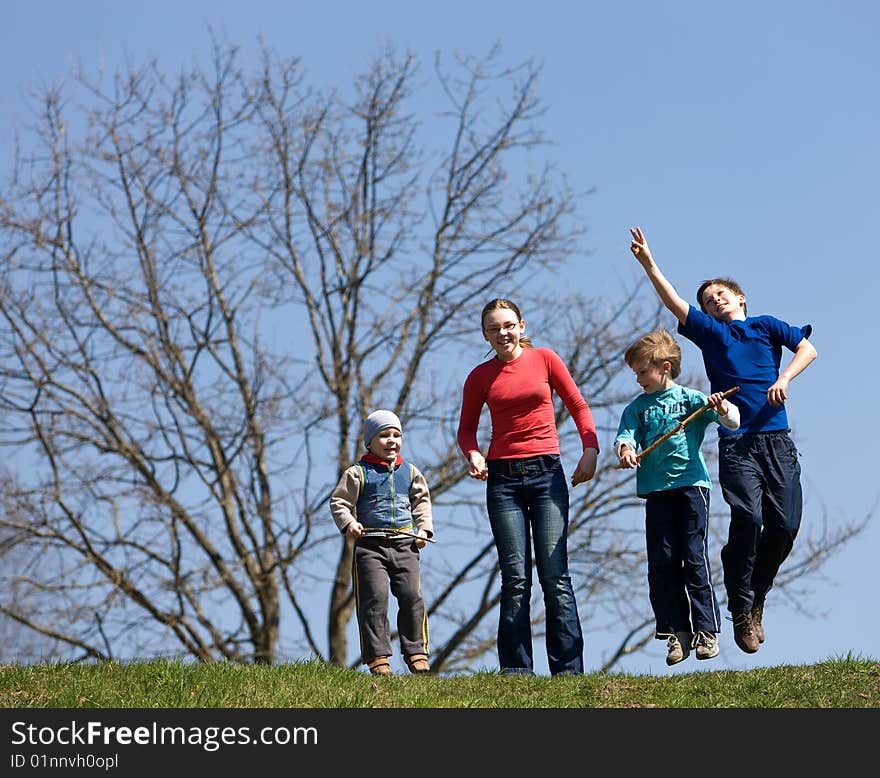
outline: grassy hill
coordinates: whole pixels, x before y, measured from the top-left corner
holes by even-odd
[[[663,677],[599,673],[570,677],[506,677],[492,671],[449,677],[398,675],[377,679],[362,672],[337,668],[315,661],[265,667],[228,664],[200,665],[161,660],[142,663],[0,665],[0,708],[629,708],[880,708],[880,661],[850,656],[811,665],[781,666],[744,671],[709,671]]]

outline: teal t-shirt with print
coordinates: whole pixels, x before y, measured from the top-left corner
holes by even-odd
[[[688,486],[700,486],[711,487],[708,471],[701,450],[705,432],[709,424],[717,422],[718,414],[710,408],[687,426],[683,432],[674,435],[640,460],[636,478],[636,495],[643,497],[652,492]],[[660,437],[676,427],[686,418],[707,403],[707,397],[700,391],[675,384],[668,389],[652,394],[643,393],[627,405],[622,414],[615,442],[625,443],[637,452],[647,448]]]

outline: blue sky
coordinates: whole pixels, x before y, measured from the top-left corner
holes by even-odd
[[[460,2],[233,2],[226,0],[151,3],[35,0],[7,5],[0,35],[0,173],[9,167],[12,125],[29,121],[23,98],[30,86],[59,81],[75,62],[91,73],[103,66],[112,71],[154,55],[167,71],[204,58],[211,41],[208,29],[254,53],[260,36],[282,55],[300,56],[312,82],[324,86],[345,85],[387,43],[416,52],[429,74],[434,51],[483,55],[498,41],[511,64],[532,56],[544,64],[539,90],[549,109],[542,125],[555,144],[544,153],[564,170],[575,190],[592,191],[581,208],[586,234],[565,280],[595,296],[614,298],[618,287],[640,277],[629,251],[629,226],[641,224],[663,271],[688,300],[702,278],[730,273],[746,288],[751,313],[772,313],[795,324],[812,323],[819,360],[792,384],[789,414],[802,459],[806,503],[803,532],[823,517],[864,517],[880,498],[871,431],[880,369],[869,327],[875,318],[877,227],[880,222],[880,107],[876,80],[880,69],[880,7],[867,0],[720,4],[700,2]],[[877,564],[880,528],[876,519],[865,535],[831,563],[804,606],[810,615],[768,602],[768,641],[753,658],[736,651],[728,624],[720,658],[709,668],[687,663],[683,671],[815,662],[847,652],[880,658]],[[660,643],[623,666],[629,671],[667,673]],[[700,369],[699,353],[684,343],[685,369]],[[586,665],[599,665],[599,645],[587,640]]]

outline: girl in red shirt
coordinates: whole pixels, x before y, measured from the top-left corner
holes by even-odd
[[[475,367],[465,380],[457,441],[469,463],[469,476],[487,481],[487,507],[501,571],[501,597],[498,634],[499,665],[504,674],[533,674],[530,608],[532,545],[546,612],[546,644],[551,675],[583,673],[583,638],[567,561],[568,487],[561,462],[552,396],[553,390],[562,398],[578,429],[584,451],[572,475],[571,486],[590,480],[595,473],[599,448],[592,414],[561,358],[551,349],[533,348],[517,305],[507,299],[494,299],[484,307],[481,318],[483,336],[496,353],[493,358]],[[489,406],[492,431],[487,458],[483,456],[476,438],[482,406]]]

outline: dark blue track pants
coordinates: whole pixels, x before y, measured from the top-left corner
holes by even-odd
[[[801,523],[802,507],[802,493],[798,452],[787,431],[723,436],[719,441],[719,479],[723,496],[731,511],[728,539],[721,553],[729,611],[735,614],[749,611],[756,605],[762,605],[780,567],[790,552]]]
[[[656,633],[658,637],[676,632],[701,630],[713,633],[720,633],[720,614],[712,585],[708,549],[709,488],[689,486],[649,493],[646,498],[646,543],[648,566],[649,595],[656,622]]]

